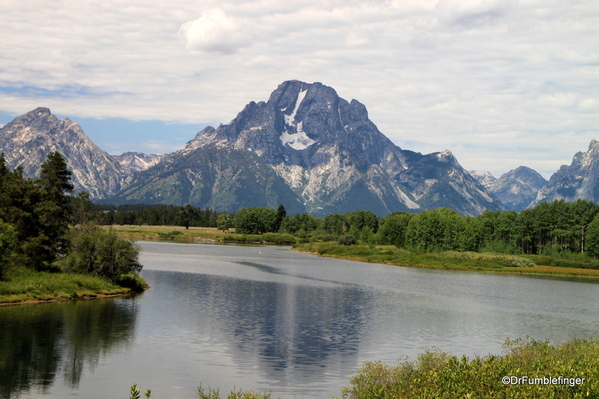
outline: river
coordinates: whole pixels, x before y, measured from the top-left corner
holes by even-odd
[[[124,398],[133,382],[143,390],[151,388],[153,399],[194,398],[197,386],[219,388],[225,395],[233,388],[272,392],[272,398],[333,398],[366,361],[380,360],[390,365],[406,355],[411,359],[433,347],[459,355],[501,354],[504,340],[525,337],[561,342],[575,338],[589,338],[599,333],[599,286],[596,282],[540,277],[416,269],[329,259],[290,251],[288,247],[181,244],[166,242],[140,242],[144,277],[152,288],[141,295],[125,298],[0,308],[0,398]]]

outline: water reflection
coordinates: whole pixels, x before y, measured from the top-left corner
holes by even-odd
[[[186,297],[184,306],[168,306],[177,313],[170,315],[169,324],[191,331],[191,339],[200,341],[208,334],[218,344],[228,348],[228,355],[241,370],[245,364],[249,368],[259,367],[261,376],[271,384],[297,386],[300,381],[306,384],[313,383],[316,375],[332,370],[344,371],[356,368],[360,340],[372,314],[373,293],[350,286],[318,283],[310,285],[285,284],[280,282],[254,281],[210,275],[165,272],[152,270],[144,272],[144,277],[158,288],[176,287],[179,297],[173,293],[173,302]],[[347,363],[340,368],[339,363]]]
[[[52,385],[58,374],[71,389],[77,388],[86,365],[93,371],[100,357],[117,348],[130,344],[135,327],[137,312],[135,300],[96,300],[0,308],[0,397],[6,399],[16,397],[22,392],[28,391],[33,387],[42,392]]]

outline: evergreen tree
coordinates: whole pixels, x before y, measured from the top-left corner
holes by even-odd
[[[72,173],[67,168],[66,160],[57,152],[53,152],[48,155],[45,163],[41,165],[40,177],[35,183],[40,189],[40,200],[34,208],[40,224],[40,230],[37,240],[41,245],[37,261],[38,267],[47,267],[60,255],[65,255],[68,248],[68,242],[66,238],[70,217],[67,194],[73,192],[73,186],[70,182]]]
[[[279,231],[279,230],[284,219],[287,214],[285,208],[283,204],[280,204],[277,210],[276,220],[275,225],[275,231]]]

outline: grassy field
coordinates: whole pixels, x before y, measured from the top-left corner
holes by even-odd
[[[181,242],[225,243],[227,242],[236,243],[265,243],[292,244],[296,242],[295,238],[288,234],[266,233],[261,235],[235,234],[233,230],[228,233],[213,228],[195,227],[186,228],[177,226],[148,226],[114,225],[112,226],[104,226],[104,228],[112,228],[117,234],[121,238],[133,240],[171,240]]]
[[[302,252],[306,252],[328,257],[373,263],[378,263],[409,267],[451,270],[476,271],[536,275],[599,279],[599,270],[580,268],[536,265],[530,259],[518,256],[492,253],[455,252],[431,253],[422,253],[409,251],[392,246],[340,245],[333,242],[314,242],[294,245],[293,249]]]
[[[37,272],[27,269],[12,269],[7,273],[6,281],[0,281],[0,305],[31,303],[78,299],[86,299],[110,296],[125,295],[131,293],[131,289],[112,284],[102,278],[76,274]]]

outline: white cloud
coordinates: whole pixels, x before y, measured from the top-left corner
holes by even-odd
[[[178,32],[183,35],[186,40],[186,46],[188,50],[201,51],[214,51],[227,54],[235,52],[241,47],[251,43],[251,35],[249,30],[243,22],[235,18],[227,16],[221,9],[209,9],[203,13],[198,19],[184,23]]]

